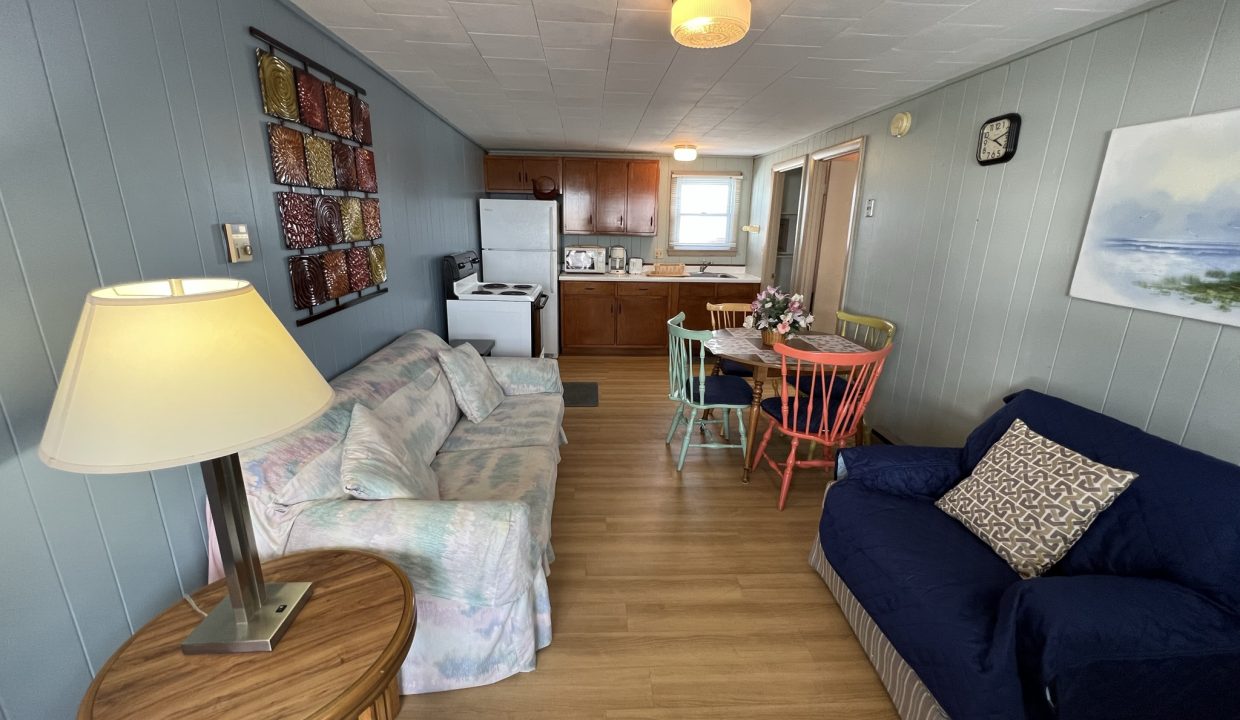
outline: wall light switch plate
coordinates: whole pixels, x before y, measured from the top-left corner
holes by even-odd
[[[760,232],[760,226],[756,225],[746,225],[741,228],[745,232],[752,233],[756,233]]]
[[[873,199],[868,199],[865,206],[865,217],[874,217],[875,205],[876,201]]]
[[[253,260],[253,251],[247,225],[227,223],[223,226],[230,263],[249,262]]]

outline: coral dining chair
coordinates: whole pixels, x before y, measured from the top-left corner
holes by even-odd
[[[706,373],[706,353],[704,343],[713,337],[711,330],[687,330],[682,325],[686,315],[682,312],[667,321],[669,337],[669,397],[678,404],[667,434],[666,444],[670,444],[680,423],[685,423],[685,432],[677,463],[677,472],[681,470],[689,447],[720,448],[739,448],[743,450],[747,447],[744,411],[750,407],[753,392],[743,378],[721,375],[709,377]],[[721,425],[722,440],[729,440],[729,411],[735,411],[739,433],[739,444],[713,442],[707,430],[707,425]],[[707,435],[708,443],[690,444],[695,424]],[[707,417],[707,411],[721,409],[721,419]]]
[[[835,353],[799,350],[780,343],[772,347],[781,357],[781,388],[779,396],[761,401],[761,409],[768,417],[768,425],[756,454],[781,476],[782,481],[778,505],[780,511],[784,508],[795,467],[822,467],[831,473],[835,466],[835,449],[855,436],[891,348],[890,344],[876,350],[852,353]],[[790,438],[791,448],[785,461],[781,463],[767,455],[768,444],[775,430]],[[823,458],[798,460],[797,450],[801,440],[824,445]]]
[[[741,328],[745,318],[753,309],[749,303],[707,303],[706,307],[710,316],[712,329],[716,331],[727,328]],[[753,367],[726,358],[718,358],[712,373],[741,377],[753,377]]]

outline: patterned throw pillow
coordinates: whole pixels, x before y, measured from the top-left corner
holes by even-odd
[[[971,474],[936,502],[936,506],[958,520],[989,545],[1024,578],[1037,577],[1060,560],[1093,522],[1137,476],[1133,473],[1097,463],[1034,432],[1017,418],[1003,436],[987,452]]]
[[[372,411],[359,403],[353,406],[350,426],[344,441],[340,473],[345,492],[357,499],[372,500],[401,498],[431,500],[439,500],[438,481],[430,467],[419,459],[411,458],[403,443],[394,438],[390,426],[378,419]]]
[[[485,362],[474,347],[467,342],[459,347],[438,352],[438,356],[441,366],[448,378],[454,396],[461,411],[471,422],[480,423],[503,401],[504,395],[502,388],[494,379]]]

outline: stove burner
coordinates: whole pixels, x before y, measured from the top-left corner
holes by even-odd
[[[500,293],[502,295],[518,296],[522,296],[526,294],[525,292],[518,290],[507,290]]]
[[[515,288],[519,290],[528,290],[533,288],[533,285],[527,284],[518,284],[513,286]]]
[[[488,290],[475,290],[470,292],[470,294],[475,295],[491,295],[496,294]]]
[[[504,283],[489,283],[482,286],[485,289],[492,290],[499,289],[503,289],[508,287],[508,285]]]

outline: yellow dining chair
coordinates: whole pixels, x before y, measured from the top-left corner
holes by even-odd
[[[849,313],[841,310],[837,312],[837,326],[836,333],[870,350],[877,350],[887,346],[893,344],[896,331],[895,325],[891,322],[882,318]]]
[[[710,315],[712,328],[716,331],[727,328],[737,328],[742,327],[745,317],[751,312],[751,305],[747,303],[707,303],[706,307]],[[717,358],[712,375],[722,374],[732,376],[749,378],[753,376],[752,368],[744,364],[723,358]]]

